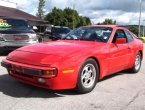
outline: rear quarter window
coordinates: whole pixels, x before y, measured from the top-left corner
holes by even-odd
[[[130,42],[134,41],[134,39],[132,35],[131,36],[130,32],[126,31],[125,32],[128,42]]]

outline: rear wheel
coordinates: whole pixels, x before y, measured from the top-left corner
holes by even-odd
[[[91,59],[87,59],[89,60],[86,60],[84,64],[82,66],[79,73],[77,86],[76,88],[77,92],[82,93],[86,93],[91,92],[94,88],[98,80],[99,76],[99,70],[98,65],[95,60]]]
[[[140,51],[136,56],[134,61],[134,65],[131,69],[132,74],[133,73],[135,73],[139,72],[141,65],[141,59],[142,57]]]

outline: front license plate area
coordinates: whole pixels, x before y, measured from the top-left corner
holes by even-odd
[[[14,65],[13,64],[12,69],[14,72],[15,73],[17,73],[22,74],[23,72],[22,68],[19,66]]]
[[[24,69],[22,67],[14,65],[12,65],[12,70],[13,72],[11,73],[21,76],[28,78],[33,78],[33,76],[28,74],[24,74]]]

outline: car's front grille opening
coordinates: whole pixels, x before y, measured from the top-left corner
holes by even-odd
[[[19,35],[15,34],[17,35],[9,34],[5,34],[3,38],[7,41],[24,41],[29,40],[29,36],[27,35],[20,35],[22,34]]]
[[[24,74],[19,72],[13,71],[13,75],[14,74],[25,77],[29,78],[33,78],[33,76],[32,75]]]

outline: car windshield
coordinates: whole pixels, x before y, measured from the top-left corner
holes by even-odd
[[[29,27],[28,23],[24,20],[14,19],[8,19],[10,18],[6,19],[8,18],[2,19],[0,17],[0,30],[14,29],[25,29]]]
[[[82,27],[78,28],[72,31],[68,34],[66,36],[64,39],[69,40],[85,40],[92,41],[103,42],[107,42],[112,32],[112,28],[108,27]]]
[[[54,27],[53,29],[52,27],[52,33],[59,34],[66,34],[70,32],[70,29],[68,28],[58,28]]]

